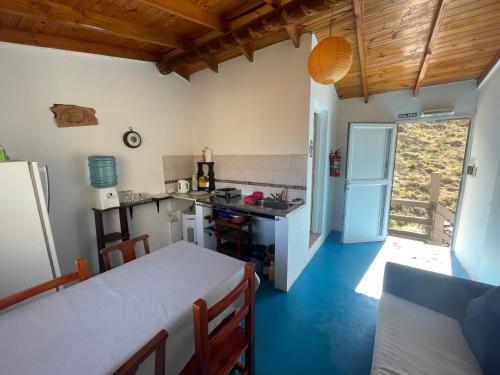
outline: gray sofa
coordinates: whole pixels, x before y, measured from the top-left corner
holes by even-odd
[[[379,318],[376,335],[373,356],[371,374],[430,374],[434,375],[443,374],[466,375],[483,374],[462,333],[459,321],[462,317],[469,301],[482,295],[494,286],[458,278],[439,274],[392,263],[387,263],[385,269],[383,291],[379,306]]]

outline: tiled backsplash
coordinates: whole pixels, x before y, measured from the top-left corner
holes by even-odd
[[[307,176],[307,156],[305,155],[218,155],[214,156],[216,180],[237,181],[247,184],[255,183],[260,184],[285,185],[292,185],[296,187],[305,187]]]
[[[177,182],[177,180],[182,179],[190,178],[197,171],[193,167],[195,157],[191,155],[182,155],[178,156],[163,156],[163,161],[164,179],[166,184],[172,182]]]
[[[273,190],[284,188],[305,191],[307,178],[307,154],[293,154],[289,155],[214,155],[216,186],[223,186],[237,185],[246,186],[255,186],[262,190],[266,188]],[[188,178],[197,171],[197,163],[199,156],[180,155],[182,156],[163,156],[163,164],[166,189],[174,187],[177,180]]]

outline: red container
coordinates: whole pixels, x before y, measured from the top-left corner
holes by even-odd
[[[256,200],[263,199],[264,195],[263,192],[257,191],[255,191],[252,195]]]
[[[253,195],[249,196],[244,197],[244,203],[248,205],[249,204],[253,204],[256,200],[253,196]]]

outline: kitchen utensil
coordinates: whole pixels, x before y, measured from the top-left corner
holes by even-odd
[[[218,196],[224,197],[224,198],[228,199],[228,200],[236,197],[241,196],[241,191],[240,189],[232,188],[220,188],[215,190],[215,194]]]
[[[256,191],[251,195],[258,200],[261,199],[263,199],[264,195],[263,192],[257,191]]]
[[[300,205],[304,204],[304,200],[301,198],[296,198],[289,202],[289,203],[293,205]]]
[[[254,195],[252,195],[244,197],[244,203],[247,205],[253,204],[256,201],[254,197],[252,196]]]
[[[240,224],[246,222],[246,221],[248,217],[245,215],[231,215],[229,221],[235,224]]]
[[[185,180],[179,180],[178,182],[177,189],[178,193],[185,193],[189,192],[190,186],[189,182]]]
[[[132,195],[133,191],[131,190],[125,190],[118,192],[118,194],[119,202],[125,204],[132,203]]]

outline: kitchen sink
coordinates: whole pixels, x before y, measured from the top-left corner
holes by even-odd
[[[278,201],[271,199],[266,199],[268,198],[264,199],[263,206],[267,208],[285,210],[293,206],[291,203]]]

